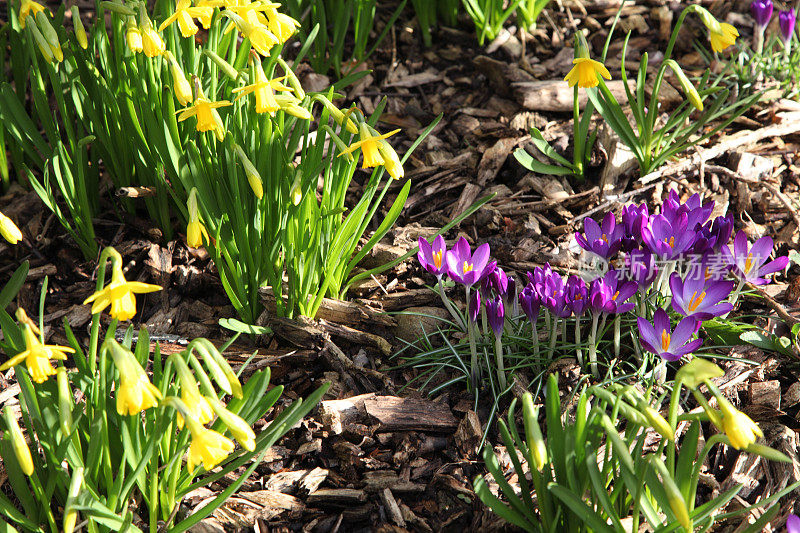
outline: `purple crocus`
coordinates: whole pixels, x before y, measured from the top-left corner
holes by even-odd
[[[475,291],[471,294],[468,311],[470,319],[472,323],[476,322],[480,311],[481,305],[481,300],[480,291]]]
[[[663,204],[661,213],[672,223],[681,215],[685,214],[687,217],[687,225],[689,229],[694,230],[706,222],[713,212],[714,206],[714,202],[710,201],[704,204],[700,195],[696,193],[682,203],[677,192],[672,190]]]
[[[445,240],[442,236],[437,236],[432,243],[421,237],[418,239],[418,246],[419,250],[417,256],[420,263],[427,271],[440,279],[446,271],[446,267],[445,258],[447,251]]]
[[[625,281],[623,275],[619,272],[615,270],[611,270],[602,278],[598,278],[591,283],[589,289],[589,306],[594,312],[614,314],[623,313],[632,310],[636,304],[625,302],[638,291],[638,287],[637,283],[630,281]]]
[[[496,266],[496,262],[488,263],[490,250],[488,244],[481,244],[472,255],[468,242],[462,236],[456,243],[454,247],[446,252],[445,259],[448,274],[450,278],[459,283],[469,286],[474,284],[491,271]]]
[[[756,25],[763,30],[768,25],[773,13],[773,4],[772,0],[754,0],[750,5],[752,15]]]
[[[714,251],[719,252],[723,246],[727,244],[732,234],[734,226],[734,222],[732,214],[727,216],[720,216],[708,222],[701,227],[698,233],[698,237],[693,247],[694,254],[704,254],[710,251]]]
[[[537,321],[540,307],[540,300],[538,292],[534,288],[532,283],[530,283],[518,294],[518,299],[520,307],[527,317],[531,324],[535,325]]]
[[[619,272],[623,279],[635,282],[641,290],[645,290],[652,285],[659,271],[654,255],[647,250],[634,249],[629,252],[625,259],[623,270]]]
[[[486,314],[490,325],[494,332],[496,338],[500,338],[504,329],[505,310],[501,296],[496,296],[492,299],[490,299],[485,302]]]
[[[796,20],[796,15],[795,11],[790,9],[790,10],[781,11],[779,15],[779,22],[781,38],[784,44],[788,44],[791,40],[794,33]]]
[[[669,361],[678,361],[685,355],[689,354],[696,350],[702,343],[701,339],[690,340],[697,328],[697,320],[690,317],[684,318],[678,323],[673,332],[668,314],[660,308],[655,312],[652,324],[644,318],[638,317],[637,322],[639,330],[641,344],[649,351]]]
[[[570,316],[572,312],[571,308],[567,303],[565,296],[565,287],[563,278],[557,273],[551,272],[541,285],[536,287],[539,292],[542,303],[554,316],[561,318],[566,318]]]
[[[794,514],[790,514],[786,522],[786,529],[787,533],[800,533],[800,517]]]
[[[488,269],[482,280],[482,291],[485,297],[489,297],[491,294],[504,296],[508,291],[509,283],[509,279],[505,272],[501,268],[497,268],[495,263],[495,268],[490,271]]]
[[[692,247],[697,237],[696,232],[689,225],[689,217],[687,213],[680,213],[671,222],[665,215],[657,215],[651,218],[650,223],[642,231],[643,240],[651,252],[663,259],[668,260],[676,259]]]
[[[690,259],[686,273],[686,278],[695,278],[707,281],[716,281],[721,280],[726,277],[732,266],[732,257],[727,245],[725,245],[720,252],[709,251],[701,255],[693,255]]]
[[[565,285],[564,295],[566,304],[571,310],[576,317],[580,317],[584,312],[588,305],[588,287],[584,280],[578,276],[572,274],[568,279]]]
[[[584,233],[576,232],[575,238],[580,247],[605,259],[608,259],[615,254],[621,247],[623,243],[622,240],[625,235],[625,227],[617,223],[613,213],[608,213],[603,220],[602,225],[598,225],[594,220],[588,217],[584,219]]]
[[[767,263],[773,248],[773,241],[769,236],[761,237],[749,248],[747,236],[744,231],[740,231],[735,235],[732,260],[735,272],[746,281],[756,285],[763,285],[769,283],[765,276],[785,269],[789,262],[788,257],[784,256]]]
[[[677,273],[673,273],[670,278],[670,287],[672,291],[672,308],[677,312],[686,317],[692,317],[699,321],[703,321],[729,313],[733,308],[732,304],[724,301],[730,294],[735,284],[731,281],[723,281],[707,280],[703,277],[695,276],[689,276],[684,281]]]
[[[625,230],[622,249],[626,251],[629,251],[637,247],[641,242],[643,229],[647,224],[649,220],[649,211],[647,205],[643,203],[639,206],[632,204],[625,205],[622,210],[621,223]]]

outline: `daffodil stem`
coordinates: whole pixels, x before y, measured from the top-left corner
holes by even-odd
[[[690,513],[694,508],[694,502],[695,498],[693,497],[696,493],[702,466],[711,450],[716,444],[723,442],[724,434],[719,433],[710,437],[706,442],[694,464],[690,485],[688,503]]]
[[[585,143],[586,141],[581,134],[580,129],[580,121],[581,123],[579,104],[579,88],[577,83],[574,87],[573,100],[573,140],[574,144],[573,151],[573,170],[579,181],[583,181],[584,177],[583,170]]]

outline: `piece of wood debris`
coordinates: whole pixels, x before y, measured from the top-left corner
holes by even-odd
[[[408,431],[412,430],[438,432],[450,432],[456,429],[458,425],[458,421],[447,406],[441,403],[412,398],[403,398],[391,396],[377,396],[368,399],[364,402],[367,413],[378,420],[380,424],[378,431]]]
[[[366,418],[365,401],[374,397],[376,393],[368,393],[344,399],[322,401],[319,408],[321,417],[324,425],[337,435],[343,433],[344,429],[347,425]]]
[[[387,511],[389,516],[395,524],[401,527],[405,527],[406,524],[401,511],[390,489],[385,487],[380,493],[381,500],[383,503]]]
[[[346,507],[366,502],[367,498],[365,491],[359,489],[342,488],[338,489],[319,489],[309,495],[305,503],[310,506],[323,506]]]

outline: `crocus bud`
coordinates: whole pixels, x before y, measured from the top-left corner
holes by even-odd
[[[496,337],[501,337],[503,331],[505,319],[505,311],[502,299],[499,295],[493,299],[487,300],[485,307],[489,323]]]
[[[532,456],[533,465],[540,473],[548,461],[547,448],[538,423],[538,408],[534,407],[531,393],[527,392],[523,396],[522,400],[523,404],[523,418],[527,443],[530,452]]]
[[[13,450],[19,465],[23,473],[28,476],[31,476],[34,470],[32,457],[28,445],[25,440],[21,430],[15,417],[7,406],[4,410],[4,416],[7,428],[10,434],[10,438]]]
[[[773,12],[773,4],[772,0],[754,0],[750,7],[752,15],[756,25],[763,30],[769,23]]]
[[[260,200],[263,196],[263,191],[262,178],[255,167],[246,155],[240,146],[235,145],[235,150],[244,168],[247,179],[254,194]]]
[[[22,240],[23,236],[20,230],[11,219],[0,212],[0,235],[11,244],[15,244],[21,240]]]
[[[71,9],[72,15],[73,27],[75,36],[78,43],[83,49],[87,49],[88,45],[87,37],[78,9],[77,5],[73,5]]]
[[[786,44],[790,43],[795,30],[796,18],[795,10],[789,10],[781,11],[779,15],[779,22],[781,37],[782,41]]]
[[[676,76],[683,91],[690,103],[699,111],[703,111],[703,103],[696,89],[677,62],[669,58],[666,62]]]
[[[66,368],[60,365],[56,371],[57,384],[58,390],[58,405],[60,429],[65,437],[69,435],[72,431],[73,424],[72,411],[72,393],[70,387]]]

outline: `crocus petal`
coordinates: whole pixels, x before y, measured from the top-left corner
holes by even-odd
[[[684,356],[692,353],[698,349],[702,344],[702,339],[696,339],[682,347],[673,350],[675,356],[679,359]]]
[[[653,325],[648,322],[648,321],[641,317],[637,317],[637,323],[640,335],[640,341],[647,350],[654,353],[658,353],[658,351],[654,348],[660,344],[659,338],[658,340]]]
[[[663,309],[659,308],[654,314],[653,321],[654,333],[660,337],[662,331],[670,332],[670,320],[668,315]],[[660,345],[660,338],[658,343]]]
[[[477,248],[471,259],[474,271],[483,274],[482,270],[483,271],[487,264],[489,258],[490,250],[488,243],[484,243]]]
[[[682,319],[675,328],[671,337],[671,345],[676,346],[682,346],[689,340],[696,330],[697,320],[691,317],[687,317]]]
[[[789,258],[786,256],[782,256],[761,267],[758,272],[758,276],[762,277],[772,273],[784,270],[787,266],[789,262]]]

